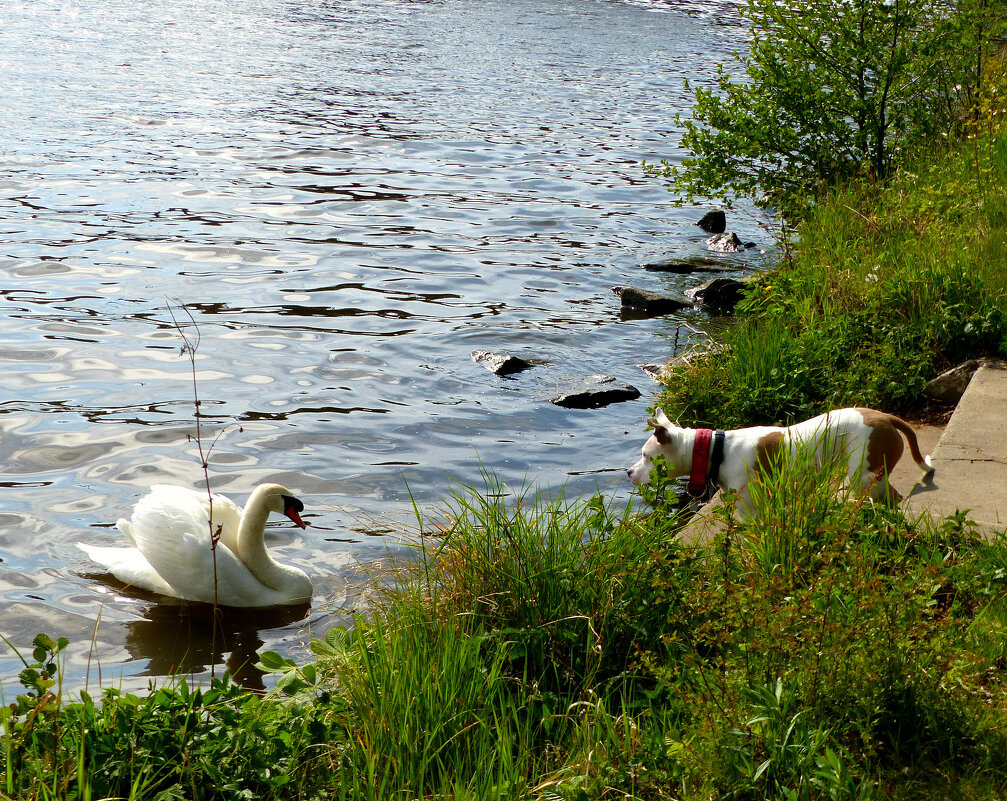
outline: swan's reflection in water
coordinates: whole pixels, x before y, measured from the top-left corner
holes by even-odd
[[[305,619],[310,609],[309,604],[261,609],[237,609],[219,606],[215,613],[211,604],[179,602],[175,603],[154,603],[142,611],[145,619],[126,622],[125,647],[133,659],[146,661],[145,675],[199,675],[223,663],[235,682],[250,690],[264,690],[263,673],[255,667],[264,642],[260,636],[262,630],[289,626]]]
[[[211,605],[168,598],[123,584],[109,574],[92,574],[89,578],[97,578],[112,586],[123,595],[150,602],[137,610],[144,618],[125,622],[125,648],[133,660],[146,662],[146,668],[139,674],[153,676],[196,676],[209,673],[211,666],[226,668],[235,682],[248,690],[265,691],[264,673],[254,666],[259,660],[259,651],[265,644],[259,633],[265,630],[287,628],[307,621],[310,610],[310,603],[282,606],[244,609]]]
[[[306,619],[310,604],[259,609],[237,609],[218,606],[215,616],[212,605],[197,603],[155,603],[143,610],[144,619],[126,623],[125,647],[133,659],[146,660],[145,674],[158,676],[200,674],[223,662],[235,682],[250,690],[264,690],[263,673],[255,667],[264,642],[260,636],[260,630],[290,626]]]

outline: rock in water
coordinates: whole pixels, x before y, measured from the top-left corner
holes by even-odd
[[[707,241],[707,245],[710,250],[718,252],[739,252],[746,249],[746,245],[733,233],[720,233],[710,237]]]
[[[722,234],[726,229],[726,216],[723,210],[711,210],[704,215],[697,223],[699,227],[711,234]]]
[[[582,409],[591,409],[603,407],[613,403],[634,400],[640,397],[640,391],[632,385],[619,381],[612,376],[602,375],[595,375],[579,379],[576,385],[571,387],[568,391],[551,399],[551,403],[565,408]]]
[[[723,277],[718,277],[706,283],[695,290],[694,296],[702,306],[718,312],[731,312],[741,298],[746,285],[746,281]]]
[[[693,256],[686,258],[671,257],[651,262],[647,262],[642,265],[645,270],[657,272],[663,272],[679,274],[691,274],[697,272],[713,272],[734,271],[738,269],[736,264],[730,264],[708,256]]]
[[[474,361],[497,375],[508,375],[519,372],[532,366],[530,362],[515,356],[507,354],[501,354],[480,350],[476,350],[471,354]]]
[[[693,305],[687,300],[659,294],[654,292],[626,286],[614,286],[611,290],[620,296],[623,310],[635,312],[642,316],[658,316],[671,313],[685,308],[689,308]]]

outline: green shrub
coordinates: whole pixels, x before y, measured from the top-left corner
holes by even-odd
[[[671,188],[688,198],[750,195],[794,218],[810,211],[825,189],[865,175],[883,181],[917,151],[919,143],[940,134],[958,136],[978,130],[989,106],[986,64],[996,51],[1005,20],[1000,4],[971,0],[948,4],[922,0],[812,0],[798,4],[763,0],[749,0],[740,12],[749,25],[750,45],[746,52],[735,56],[742,78],[719,65],[716,90],[697,87],[691,117],[677,120],[684,129],[682,144],[691,154],[675,165],[666,160],[650,172],[672,178]]]

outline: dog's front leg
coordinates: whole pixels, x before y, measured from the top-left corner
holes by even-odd
[[[735,498],[734,515],[739,522],[744,522],[750,519],[754,510],[754,506],[749,489],[748,483],[744,483],[734,494]]]

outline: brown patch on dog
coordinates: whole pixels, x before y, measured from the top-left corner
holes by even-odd
[[[660,444],[665,445],[669,444],[672,439],[667,429],[663,426],[655,426],[653,433],[654,436]]]
[[[783,445],[784,436],[782,431],[776,431],[763,435],[758,441],[756,447],[756,459],[755,468],[763,475],[768,475],[774,466],[778,464]]]
[[[902,456],[904,449],[903,439],[893,422],[893,417],[889,414],[866,408],[857,408],[865,423],[871,429],[868,436],[866,452],[868,471],[880,478],[891,471]]]

